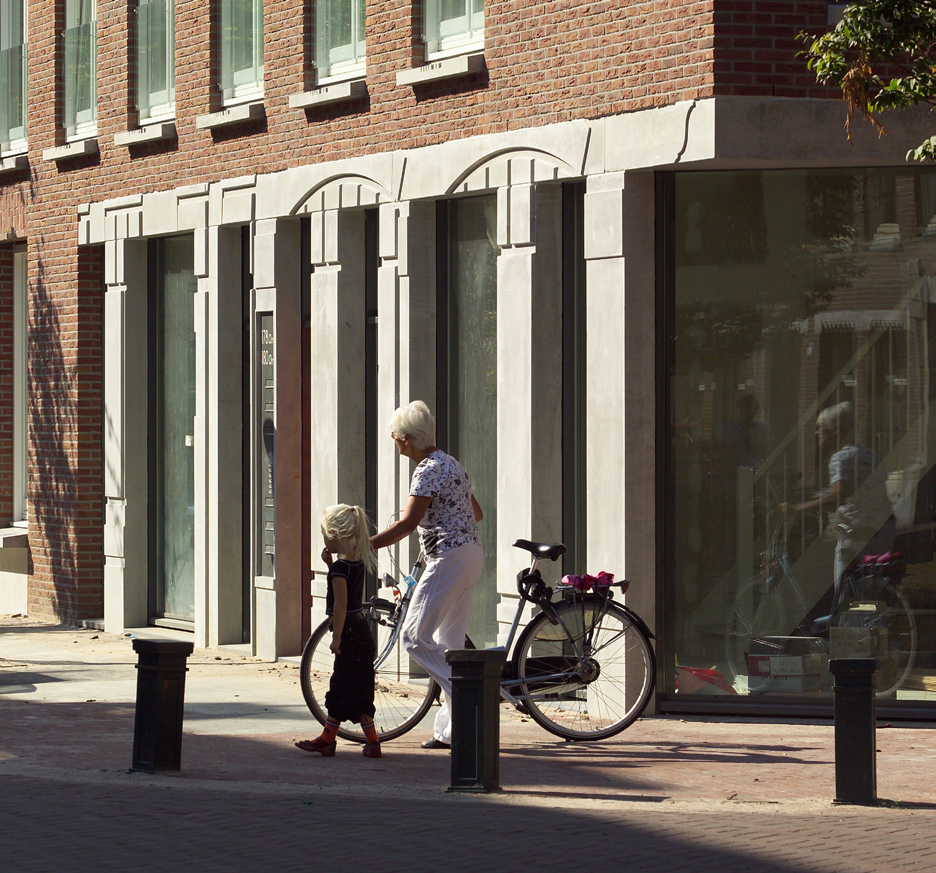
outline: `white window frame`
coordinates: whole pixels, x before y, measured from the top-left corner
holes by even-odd
[[[172,118],[175,113],[175,43],[174,0],[138,0],[135,10],[136,44],[135,68],[136,74],[136,102],[140,124]],[[148,12],[156,6],[164,6],[166,19],[165,43],[158,48],[163,56],[166,72],[166,87],[156,91],[151,91],[146,68],[145,42],[144,38]]]
[[[480,11],[472,8],[479,4],[479,0],[457,0],[464,12],[460,16],[442,19],[442,5],[445,0],[424,0],[424,37],[427,53],[427,60],[468,53],[483,48],[484,38],[484,11],[483,2],[480,3]]]
[[[66,18],[62,46],[62,64],[64,83],[64,123],[68,141],[84,139],[96,135],[97,131],[96,120],[97,80],[96,0],[66,0]],[[68,53],[65,47],[68,33],[73,31],[75,27],[90,25],[89,68],[89,87],[90,107],[75,112],[74,117],[69,117],[69,88],[78,88],[77,75],[72,76],[68,68]],[[83,12],[87,12],[89,17],[83,21]]]
[[[366,68],[366,0],[314,0],[315,63],[318,83],[362,76]],[[331,23],[334,19],[333,10],[342,5],[351,5],[352,31],[351,42],[338,46],[331,44]]]
[[[0,52],[12,51],[21,48],[23,106],[21,124],[10,126],[5,137],[0,132],[0,155],[17,154],[27,151],[27,92],[26,88],[27,64],[27,37],[28,33],[26,0],[0,0]],[[14,17],[18,25],[21,20],[21,33],[17,35],[14,31]],[[0,94],[0,104],[7,105],[7,94]],[[16,11],[21,12],[20,16],[13,16]]]
[[[220,85],[224,106],[253,100],[263,96],[263,61],[264,55],[263,36],[263,0],[219,0],[220,5],[219,26],[219,51]],[[233,69],[233,42],[226,37],[233,25],[235,3],[251,3],[251,19],[253,56],[251,65],[238,69]]]
[[[13,260],[13,466],[12,522],[26,522],[28,518],[28,403],[27,314],[27,251],[23,248],[14,251]]]

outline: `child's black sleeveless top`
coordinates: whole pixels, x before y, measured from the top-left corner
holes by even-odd
[[[334,595],[332,581],[335,576],[344,577],[347,581],[348,602],[347,607],[347,614],[361,613],[363,609],[363,601],[366,572],[363,562],[339,559],[334,561],[328,572],[327,581],[326,606],[326,614],[332,615],[334,607]]]

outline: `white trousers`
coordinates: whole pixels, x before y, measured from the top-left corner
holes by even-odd
[[[435,720],[434,737],[446,743],[451,743],[451,716],[449,705],[452,689],[450,665],[445,660],[445,650],[463,650],[469,617],[471,597],[481,573],[484,555],[482,546],[473,543],[460,546],[428,561],[422,578],[417,582],[402,631],[402,639],[405,650],[439,683],[444,695],[442,706]]]

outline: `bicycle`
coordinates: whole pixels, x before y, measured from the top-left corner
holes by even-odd
[[[772,676],[750,674],[747,659],[755,642],[769,651],[772,637],[826,638],[834,627],[862,628],[869,648],[875,646],[886,650],[876,653],[879,665],[876,681],[876,698],[889,698],[905,683],[914,665],[917,649],[917,627],[915,617],[900,584],[903,568],[900,556],[894,553],[866,557],[852,565],[840,580],[835,581],[829,614],[811,620],[812,604],[808,603],[802,586],[796,578],[787,548],[787,525],[779,508],[767,512],[768,540],[759,574],[741,585],[731,610],[726,633],[726,653],[728,666],[735,677],[747,677],[748,692],[756,693],[768,690]],[[791,605],[796,611],[795,616],[788,613]]]
[[[526,601],[540,607],[521,632],[500,684],[501,697],[547,730],[570,741],[598,740],[613,736],[628,727],[640,716],[649,701],[655,683],[655,657],[650,641],[654,637],[641,618],[626,606],[613,600],[611,585],[585,594],[563,583],[556,587],[561,599],[553,603],[553,589],[546,584],[536,566],[542,560],[556,561],[566,550],[564,545],[517,540],[513,545],[531,553],[533,562],[516,576],[520,600],[504,647],[509,656]],[[441,693],[437,683],[401,649],[400,636],[413,590],[423,566],[421,555],[405,578],[403,591],[388,574],[383,579],[396,593],[393,601],[374,596],[370,599],[368,617],[377,640],[375,717],[381,741],[397,738],[420,723]],[[306,704],[321,723],[325,723],[324,699],[332,672],[331,623],[328,618],[317,627],[304,648],[300,670],[301,685]],[[362,730],[342,724],[338,735],[348,740],[365,742]],[[629,583],[624,580],[612,585],[626,592]],[[469,638],[465,647],[474,648]]]

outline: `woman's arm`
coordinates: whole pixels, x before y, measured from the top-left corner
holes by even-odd
[[[431,502],[431,497],[410,495],[399,519],[381,532],[376,534],[369,539],[374,550],[392,545],[402,540],[414,532],[424,516]]]
[[[837,506],[841,503],[844,491],[844,480],[839,480],[832,483],[828,492],[812,500],[797,504],[792,504],[782,503],[780,507],[785,516],[812,511],[820,508],[828,503],[832,503]]]
[[[483,518],[483,512],[480,506],[473,493],[471,495],[471,503],[475,521],[480,522]]]
[[[330,647],[331,651],[337,655],[340,651],[340,644],[344,626],[346,621],[348,596],[347,585],[347,578],[340,576],[333,576],[331,582],[334,598],[332,621],[332,629],[333,637]]]

